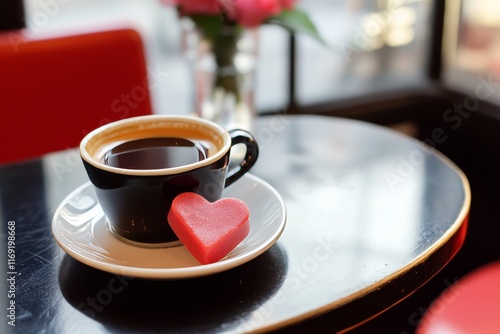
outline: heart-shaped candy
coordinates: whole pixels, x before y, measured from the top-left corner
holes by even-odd
[[[188,192],[179,195],[175,198],[168,214],[168,220],[171,227],[188,251],[202,264],[207,264],[217,262],[225,256],[239,244],[249,234],[249,211],[247,205],[242,201],[236,198],[224,198],[212,203],[196,193]]]

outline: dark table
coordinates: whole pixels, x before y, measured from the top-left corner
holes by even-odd
[[[1,288],[2,333],[25,333],[192,332],[302,331],[314,325],[314,321],[301,322],[326,313],[329,332],[351,328],[375,316],[410,295],[435,275],[459,250],[465,237],[470,200],[469,184],[463,173],[444,156],[417,141],[385,128],[350,120],[309,116],[277,116],[260,117],[255,124],[254,133],[261,146],[261,155],[252,173],[274,187],[283,198],[287,209],[287,225],[278,242],[260,256],[238,267],[209,276],[184,280],[151,281],[118,276],[89,267],[66,255],[54,240],[51,231],[51,223],[55,210],[68,194],[87,181],[78,153],[72,150],[47,155],[39,159],[0,167],[0,196],[2,280],[9,283]],[[92,312],[82,306],[91,304],[102,291],[112,289],[112,298],[94,307]],[[15,262],[8,262],[8,235],[15,225]],[[10,304],[15,302],[15,328],[7,323]]]

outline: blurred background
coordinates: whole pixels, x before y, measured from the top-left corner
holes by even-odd
[[[309,105],[396,87],[414,84],[425,75],[426,55],[426,46],[431,28],[432,8],[431,1],[398,1],[397,9],[389,11],[395,1],[327,0],[305,0],[298,4],[308,12],[331,48],[326,48],[304,36],[298,36],[296,46],[296,71],[297,75],[296,98],[299,105]],[[137,1],[133,0],[73,0],[69,1],[25,0],[26,26],[38,36],[100,29],[125,24],[135,26],[143,36],[150,66],[169,73],[167,79],[162,82],[162,87],[152,92],[156,111],[160,113],[178,112],[189,113],[191,88],[187,73],[187,64],[182,57],[180,47],[180,28],[175,10],[154,0]],[[289,52],[290,46],[289,34],[280,27],[267,25],[260,27],[259,50],[260,57],[257,71],[256,100],[257,110],[264,112],[286,108],[289,103],[288,85],[290,62]],[[488,51],[489,46],[485,46],[484,51]]]
[[[255,98],[256,109],[261,113],[283,111],[293,102],[298,107],[311,107],[348,99],[415,88],[428,82],[433,43],[439,33],[435,30],[436,4],[431,0],[302,0],[297,4],[308,13],[327,43],[328,48],[307,37],[295,36],[293,48],[295,57],[291,59],[290,34],[281,27],[266,25],[259,27],[259,59],[257,72]],[[167,74],[160,87],[152,91],[155,113],[190,113],[192,106],[192,86],[189,80],[187,61],[183,58],[180,48],[181,31],[176,11],[154,0],[25,0],[26,26],[37,37],[103,29],[126,25],[134,26],[142,35],[146,49],[149,67]],[[478,75],[497,75],[500,71],[500,2],[494,0],[458,1],[447,1],[444,22],[442,77],[443,84],[466,93],[474,90]],[[290,95],[290,68],[295,70],[293,96]],[[493,97],[494,103],[500,103],[498,94]]]

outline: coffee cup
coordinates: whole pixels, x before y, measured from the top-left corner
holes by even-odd
[[[160,245],[176,241],[177,237],[168,224],[167,216],[174,198],[184,192],[195,192],[212,202],[220,199],[223,189],[244,175],[255,164],[259,152],[257,143],[251,134],[243,130],[227,130],[215,123],[197,117],[165,115],[147,115],[116,121],[98,128],[86,135],[80,144],[80,155],[89,178],[95,189],[98,200],[113,232],[127,241],[152,245]],[[242,161],[229,165],[231,148],[241,143],[246,149]]]

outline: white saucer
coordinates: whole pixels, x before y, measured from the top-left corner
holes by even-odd
[[[250,213],[250,231],[248,237],[223,259],[216,263],[201,265],[182,245],[168,248],[149,248],[135,246],[120,240],[109,230],[107,221],[97,200],[93,187],[90,183],[86,183],[67,196],[56,211],[52,223],[52,231],[55,238],[64,251],[77,260],[92,267],[115,274],[146,279],[179,279],[203,276],[221,272],[240,265],[260,255],[275,243],[283,231],[286,220],[285,206],[279,194],[268,184],[253,175],[245,174],[242,178],[224,190],[223,197],[235,197],[241,199],[248,205]]]

